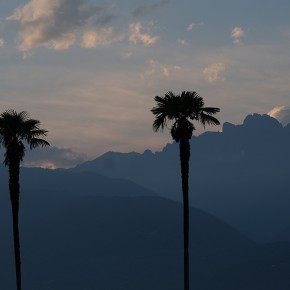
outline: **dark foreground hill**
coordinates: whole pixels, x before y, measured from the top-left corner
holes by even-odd
[[[23,202],[21,229],[22,241],[24,285],[31,290],[95,289],[179,289],[182,282],[182,208],[179,203],[157,197],[118,197],[84,196],[74,198],[64,204],[55,207],[51,213],[35,214],[33,207],[38,206],[36,201],[34,205]],[[212,216],[196,209],[191,209],[192,263],[192,276],[195,284],[201,287],[205,280],[217,279],[226,269],[244,260],[244,256],[254,244],[236,231]],[[13,260],[8,237],[12,240],[7,223],[6,225],[1,247],[1,257],[0,280],[2,284],[1,289],[13,289],[13,269],[11,264]]]
[[[67,199],[46,199],[46,205],[39,196],[43,193],[34,191],[22,192],[21,221],[20,225],[21,231],[23,279],[24,289],[37,290],[78,290],[93,289],[158,290],[162,289],[177,290],[182,288],[182,207],[180,203],[155,196],[101,196],[81,194]],[[191,208],[190,214],[191,257],[191,270],[192,290],[231,290],[254,289],[273,290],[288,289],[290,285],[288,272],[290,264],[290,245],[286,243],[282,245],[259,246],[247,239],[237,231],[214,217],[198,209]],[[0,245],[0,289],[15,290],[10,211],[8,200],[2,198],[0,217],[1,240]],[[249,288],[253,284],[257,288]]]
[[[158,290],[162,289],[175,290],[182,288],[182,208],[181,203],[157,196],[154,192],[127,180],[105,177],[93,172],[73,172],[65,170],[46,170],[35,168],[31,169],[23,168],[21,172],[20,226],[23,275],[23,289],[38,290],[76,290],[93,289]],[[195,208],[191,208],[190,225],[191,270],[192,290],[248,290],[252,289],[275,290],[290,289],[289,273],[290,269],[290,246],[289,242],[261,245],[254,243],[230,226],[213,216]],[[0,167],[0,289],[15,290],[15,280],[11,214],[7,183],[7,171]]]

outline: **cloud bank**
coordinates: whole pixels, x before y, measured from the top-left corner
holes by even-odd
[[[81,37],[83,47],[93,47],[99,44],[104,44],[109,42],[112,35],[112,31],[108,26],[114,16],[110,13],[108,8],[104,5],[92,5],[87,3],[83,0],[32,0],[25,5],[14,10],[13,14],[5,19],[15,21],[20,25],[19,42],[19,49],[25,52],[35,47],[42,46],[57,50],[63,50],[70,47]]]
[[[23,165],[27,167],[38,167],[54,169],[57,168],[70,168],[75,166],[87,160],[89,158],[84,154],[76,153],[70,148],[46,147],[48,148],[38,148],[31,151],[27,149],[26,155],[24,159]]]
[[[18,46],[19,50],[25,53],[36,47],[46,47],[55,50],[66,50],[76,43],[85,48],[94,48],[101,45],[107,45],[124,39],[126,35],[123,33],[116,33],[110,24],[116,16],[110,12],[110,8],[106,4],[100,5],[95,5],[89,4],[84,0],[32,0],[25,5],[14,10],[13,14],[5,19],[8,20],[18,22],[20,31],[19,32]],[[135,44],[140,43],[149,46],[155,44],[160,37],[150,35],[149,31],[144,32],[141,22],[137,22],[129,24],[129,29],[128,42]],[[154,9],[167,3],[169,1],[159,1],[158,3],[150,6],[150,9]],[[0,37],[0,46],[4,44]]]

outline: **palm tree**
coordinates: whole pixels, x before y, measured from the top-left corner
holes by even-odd
[[[42,136],[46,136],[47,131],[40,128],[40,123],[38,120],[30,119],[28,113],[24,111],[18,113],[12,109],[5,111],[0,115],[0,143],[6,150],[4,157],[4,164],[9,168],[9,187],[12,210],[13,227],[14,247],[17,290],[21,290],[21,264],[20,253],[19,230],[18,222],[19,204],[19,197],[20,189],[19,184],[20,164],[25,155],[25,144],[29,144],[30,149],[42,146],[49,146],[49,143],[41,138]]]
[[[153,130],[156,132],[167,127],[168,121],[174,122],[173,123],[170,129],[172,138],[179,144],[180,154],[183,200],[183,221],[184,243],[184,289],[189,290],[189,215],[188,184],[189,170],[190,148],[190,140],[195,129],[192,121],[196,121],[200,123],[205,127],[206,124],[214,125],[218,125],[220,124],[218,120],[212,116],[221,110],[219,108],[209,107],[204,107],[204,103],[203,98],[199,96],[196,92],[188,91],[183,91],[179,96],[171,92],[166,93],[164,97],[155,96],[155,101],[157,102],[156,106],[152,108],[151,112],[155,115],[155,119],[153,123]]]

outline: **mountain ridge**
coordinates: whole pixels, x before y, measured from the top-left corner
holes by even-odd
[[[38,199],[32,198],[38,193],[30,192],[32,203],[23,200],[20,221],[24,285],[29,285],[29,289],[50,289],[59,290],[64,289],[65,284],[68,289],[77,290],[92,287],[101,287],[112,290],[117,289],[151,289],[177,289],[182,282],[182,207],[180,203],[156,196],[98,196],[86,195],[75,197],[63,203],[58,203],[49,211],[39,212],[34,209],[42,206]],[[197,277],[196,286],[201,287],[203,281],[203,277],[212,277],[206,270],[210,266],[220,273],[231,267],[244,261],[244,256],[255,244],[230,226],[199,209],[191,208],[191,258],[194,271],[202,275]],[[12,248],[9,247],[12,236],[8,226],[4,228],[0,251],[2,258],[0,262],[0,286],[4,289],[13,289],[9,283],[13,282],[13,259]],[[10,222],[1,218],[1,224]],[[102,276],[109,280],[103,281]],[[6,207],[6,217],[9,212]]]
[[[287,209],[290,205],[290,196],[288,197],[287,190],[290,186],[287,172],[290,172],[290,136],[289,132],[290,124],[283,127],[277,120],[267,115],[252,114],[246,117],[243,124],[237,125],[225,123],[222,132],[206,132],[198,136],[194,136],[191,141],[190,176],[189,180],[191,204],[216,216],[236,227],[253,239],[267,241],[272,236],[289,226],[290,216]],[[121,177],[131,180],[156,192],[162,196],[181,201],[180,169],[178,148],[178,144],[172,143],[165,146],[162,151],[153,153],[149,150],[139,153],[133,152],[129,153],[109,152],[91,161],[85,162],[69,170],[74,171],[94,171],[110,177]]]

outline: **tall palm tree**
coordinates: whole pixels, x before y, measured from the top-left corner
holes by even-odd
[[[20,164],[25,155],[25,144],[29,145],[30,149],[42,146],[49,146],[49,143],[41,138],[42,136],[46,136],[47,131],[40,128],[40,123],[38,120],[30,119],[28,113],[25,111],[18,113],[12,109],[5,111],[0,115],[0,143],[6,150],[4,157],[4,164],[9,168],[9,187],[12,209],[13,227],[14,247],[16,274],[16,279],[17,289],[21,290],[21,266],[20,251],[19,230],[18,221],[20,188],[19,184]]]
[[[155,96],[156,106],[152,108],[151,112],[155,115],[155,119],[153,123],[153,130],[156,132],[166,128],[169,120],[173,123],[170,129],[171,135],[174,141],[179,142],[181,169],[183,200],[183,221],[184,243],[184,289],[189,290],[189,213],[188,184],[189,170],[190,148],[190,140],[195,129],[192,121],[196,121],[200,123],[204,126],[207,124],[212,125],[219,125],[219,122],[213,115],[220,111],[220,108],[208,107],[204,107],[204,103],[203,98],[199,96],[196,92],[188,91],[183,91],[179,96],[171,92],[166,93],[164,97]]]

